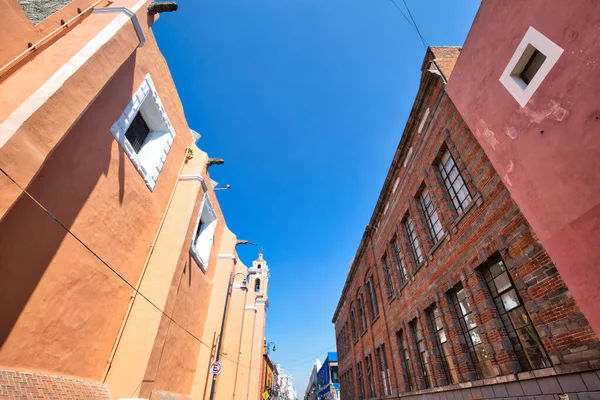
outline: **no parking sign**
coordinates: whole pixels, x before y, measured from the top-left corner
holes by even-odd
[[[222,363],[218,361],[215,361],[210,364],[210,369],[209,367],[210,374],[214,375],[218,375],[221,373],[222,367]]]

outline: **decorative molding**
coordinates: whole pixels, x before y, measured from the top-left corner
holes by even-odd
[[[233,254],[225,254],[222,253],[218,254],[218,259],[229,259],[233,260],[234,263],[237,263],[237,257]]]
[[[130,18],[134,26],[137,35],[140,41],[140,48],[145,44],[146,39],[139,21],[136,14],[130,9],[124,6],[113,6],[115,7],[110,7],[94,8],[92,12],[93,14],[114,13],[123,13]]]
[[[268,297],[260,297],[256,298],[256,305],[259,306],[263,306],[268,307],[269,305]]]
[[[203,177],[199,174],[182,174],[184,175],[180,175],[179,180],[182,181],[186,181],[195,180],[201,182],[204,191],[207,191],[208,189]]]
[[[247,306],[249,305],[245,306],[245,310],[251,310],[255,312],[259,311],[258,310],[257,307],[253,306]]]

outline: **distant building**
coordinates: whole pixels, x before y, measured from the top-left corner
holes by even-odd
[[[277,364],[276,368],[277,370],[277,379],[275,391],[277,395],[276,398],[278,400],[297,400],[297,395],[293,384],[293,380],[292,376],[284,371],[280,364]]]
[[[273,388],[275,381],[275,365],[269,357],[266,338],[264,340],[263,363],[263,373],[261,379],[262,385],[262,391],[261,396],[264,392],[271,394],[273,390]]]
[[[317,400],[318,388],[319,390],[318,384],[317,375],[322,365],[321,360],[317,359],[313,366],[304,395],[304,400]]]
[[[340,400],[340,387],[338,377],[338,371],[337,352],[328,352],[327,357],[323,363],[317,374],[318,389],[317,400]]]
[[[600,308],[597,301],[600,288],[600,102],[600,0],[553,1],[535,0],[507,0],[500,2],[483,0],[447,88],[448,94],[467,124],[551,258],[573,297],[564,303],[559,313],[572,309],[576,302],[596,332],[600,336]],[[585,335],[586,326],[562,327],[574,336]]]
[[[592,398],[597,395],[597,375],[600,364],[600,343],[552,260],[511,197],[503,176],[496,172],[479,141],[494,141],[486,129],[473,134],[446,93],[446,85],[461,50],[455,47],[429,47],[423,60],[420,86],[412,109],[369,223],[363,235],[333,317],[336,333],[341,394],[342,399],[475,399],[530,398],[540,395],[557,396],[570,393],[572,398]],[[541,7],[529,9],[526,2],[483,1],[485,25],[496,33],[493,39],[476,46],[465,62],[474,65],[462,79],[472,83],[462,97],[466,105],[470,96],[488,104],[492,115],[500,117],[509,111],[494,106],[495,98],[483,83],[492,76],[486,68],[500,64],[499,57],[487,57],[498,50],[512,17],[544,13],[542,6],[553,2],[533,2]],[[569,18],[575,12],[573,3],[555,2],[563,5],[560,18]],[[577,23],[561,31],[566,37],[578,38],[572,31],[581,28]],[[496,15],[504,7],[507,11],[506,21]],[[589,19],[598,17],[587,7]],[[586,191],[588,197],[597,186]],[[576,21],[585,21],[580,14]]]

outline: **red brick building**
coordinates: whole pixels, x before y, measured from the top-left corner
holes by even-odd
[[[371,398],[444,399],[495,399],[499,398],[547,400],[566,392],[572,398],[599,398],[600,394],[600,343],[572,297],[555,266],[510,195],[501,178],[445,92],[445,87],[461,49],[454,47],[430,47],[425,57],[419,91],[369,224],[364,233],[333,318],[336,331],[341,393],[343,400]]]
[[[597,303],[600,292],[600,249],[598,232],[600,228],[600,102],[598,94],[600,87],[600,0],[553,1],[537,0],[483,1],[467,38],[463,51],[447,89],[449,95],[477,139],[550,256],[597,335],[600,335],[600,308]]]

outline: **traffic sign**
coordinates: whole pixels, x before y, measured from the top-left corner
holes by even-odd
[[[218,375],[221,373],[222,367],[222,363],[218,361],[215,361],[210,364],[210,368],[209,370],[211,375]]]
[[[269,398],[270,397],[268,392],[266,391],[264,392],[263,392],[262,396],[264,400],[268,400]]]

